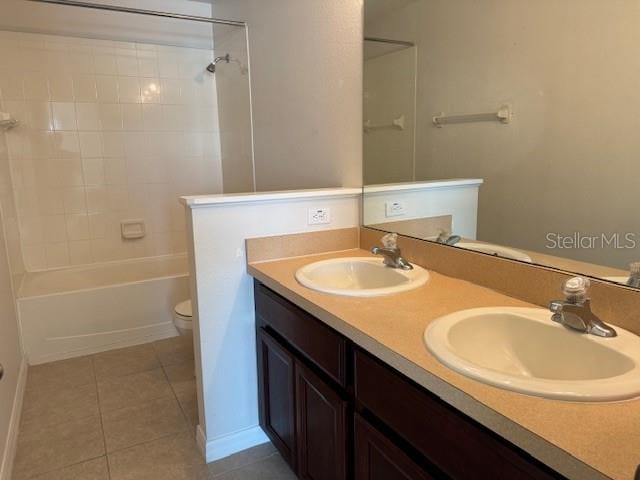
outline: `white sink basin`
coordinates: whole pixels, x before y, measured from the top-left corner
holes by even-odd
[[[640,337],[617,327],[618,337],[603,338],[571,331],[551,320],[551,313],[543,309],[498,307],[466,310],[436,319],[425,331],[424,338],[428,350],[444,364],[457,372],[485,383],[506,389],[547,398],[577,401],[612,401],[632,398],[640,395]]]
[[[462,241],[455,244],[455,246],[471,250],[489,254],[505,258],[523,261],[526,262],[531,263],[532,261],[531,257],[525,253],[518,250],[498,245],[482,243],[480,242],[472,242]]]
[[[359,257],[349,257],[326,260],[312,263],[301,268],[295,274],[297,280],[304,286],[317,291],[338,295],[360,297],[370,297],[394,294],[414,289],[423,285],[429,280],[429,273],[421,267],[414,265],[414,270],[404,270],[391,268],[384,265],[382,258]]]

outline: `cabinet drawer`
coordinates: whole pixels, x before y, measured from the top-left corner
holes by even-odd
[[[346,352],[347,340],[329,327],[258,282],[255,282],[255,303],[258,322],[266,325],[341,386],[346,386]]]
[[[414,384],[409,380],[364,352],[355,350],[355,393],[357,405],[365,408],[413,446],[431,463],[454,479],[544,479],[561,478],[515,447]]]

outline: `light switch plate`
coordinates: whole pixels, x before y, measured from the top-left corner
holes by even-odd
[[[402,216],[406,214],[407,207],[405,202],[401,201],[390,201],[385,203],[385,209],[386,217]]]
[[[325,224],[329,224],[331,220],[330,217],[330,208],[313,208],[308,210],[308,225]]]

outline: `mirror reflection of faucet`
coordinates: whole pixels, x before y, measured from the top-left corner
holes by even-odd
[[[439,243],[449,245],[454,245],[461,241],[462,237],[458,235],[453,235],[451,231],[444,229],[439,229],[439,234],[436,239],[436,242]]]

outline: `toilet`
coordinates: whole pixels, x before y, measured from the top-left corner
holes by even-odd
[[[186,300],[176,305],[174,311],[174,323],[176,328],[182,336],[191,336],[193,332],[192,319],[192,307],[191,300]]]

